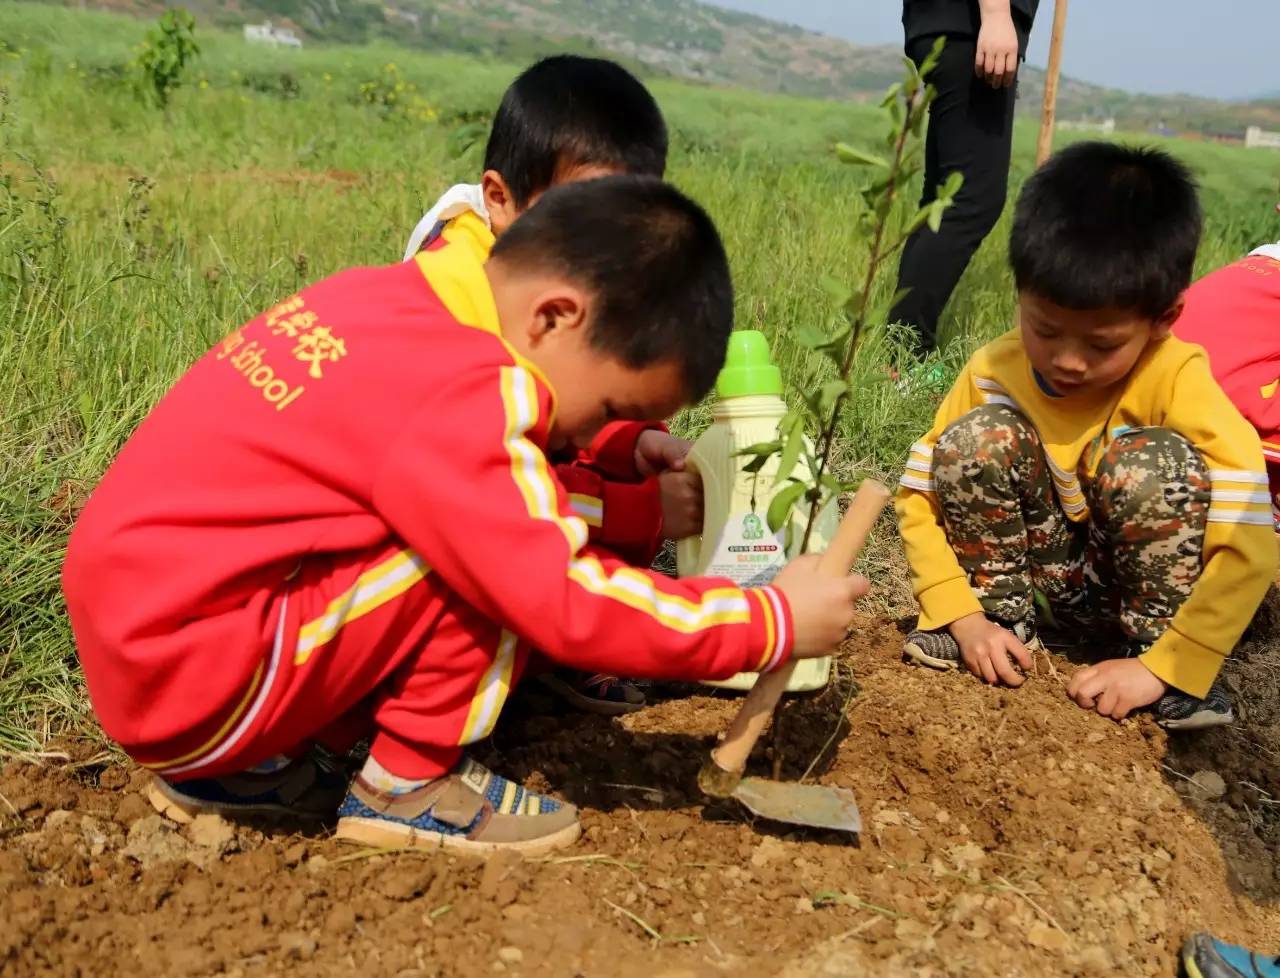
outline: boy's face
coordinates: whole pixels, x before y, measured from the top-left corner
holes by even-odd
[[[514,349],[540,369],[556,393],[556,413],[547,447],[556,452],[572,444],[586,444],[608,422],[616,420],[660,420],[671,416],[686,402],[687,396],[679,363],[664,360],[641,368],[633,368],[590,345],[591,296],[575,284],[553,274],[512,272],[492,261],[486,266],[504,338]]]
[[[1107,389],[1126,378],[1149,345],[1164,338],[1182,307],[1181,299],[1159,319],[1153,320],[1132,311],[1110,308],[1079,310],[1063,307],[1028,291],[1019,292],[1019,320],[1021,335],[1029,360],[1041,377],[1055,392],[1067,396]]]
[[[596,164],[570,164],[556,169],[550,186],[533,194],[523,208],[518,208],[505,180],[496,170],[486,170],[482,177],[481,187],[492,230],[495,236],[500,236],[518,217],[532,206],[546,189],[555,186],[620,174],[624,172],[620,167]]]

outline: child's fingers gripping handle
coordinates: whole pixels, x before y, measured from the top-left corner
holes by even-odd
[[[749,692],[712,757],[718,767],[729,772],[741,771],[786,688],[795,667],[794,659],[772,672],[762,674]],[[871,529],[890,498],[890,491],[877,480],[865,480],[858,489],[847,512],[820,563],[821,570],[836,577],[846,575],[863,547]]]

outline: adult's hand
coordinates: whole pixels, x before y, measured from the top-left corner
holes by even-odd
[[[1014,84],[1018,68],[1019,50],[1018,36],[1011,16],[1009,0],[981,0],[981,25],[977,41],[975,63],[975,73],[994,88],[1008,87]]]

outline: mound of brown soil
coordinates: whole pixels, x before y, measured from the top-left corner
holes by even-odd
[[[1070,664],[1042,658],[1029,684],[1017,691],[989,689],[969,677],[908,668],[898,661],[899,631],[878,621],[842,657],[838,681],[819,697],[790,703],[782,723],[783,774],[853,787],[867,827],[858,841],[745,822],[733,808],[702,806],[694,773],[735,702],[694,690],[620,721],[513,711],[481,759],[538,787],[554,787],[586,807],[584,842],[559,859],[474,861],[441,853],[375,854],[278,828],[236,826],[211,818],[179,830],[153,815],[137,791],[142,775],[125,768],[11,762],[0,774],[0,973],[7,975],[158,975],[583,976],[671,978],[719,973],[738,976],[1174,975],[1177,944],[1194,928],[1280,951],[1276,842],[1280,839],[1280,658],[1261,640],[1247,644],[1230,670],[1243,719],[1232,729],[1173,741],[1146,719],[1117,725],[1077,709],[1062,695]]]

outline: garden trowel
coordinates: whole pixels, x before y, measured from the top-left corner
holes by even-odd
[[[746,762],[787,686],[795,660],[776,670],[761,675],[746,697],[722,740],[698,774],[698,784],[705,794],[717,798],[733,797],[755,814],[767,819],[810,827],[858,833],[861,829],[860,815],[851,790],[829,786],[786,783],[755,777],[743,777]],[[827,551],[822,555],[821,570],[834,576],[846,575],[860,552],[871,529],[890,497],[889,490],[879,481],[865,480],[860,486]]]

